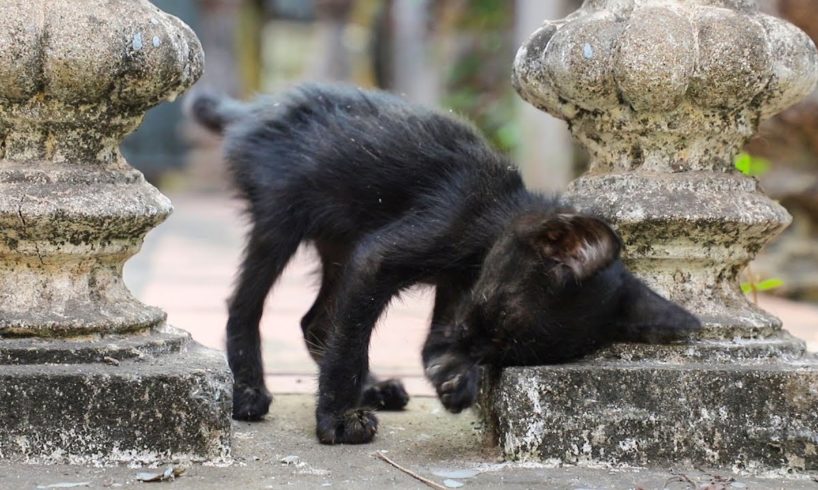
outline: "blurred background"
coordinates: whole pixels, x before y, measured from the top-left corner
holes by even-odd
[[[341,81],[393,91],[415,102],[451,109],[474,121],[495,147],[517,161],[529,188],[557,192],[587,167],[587,157],[573,144],[565,124],[523,103],[510,86],[511,67],[517,47],[546,19],[562,18],[579,7],[581,0],[152,0],[158,7],[185,20],[199,36],[206,54],[205,72],[197,87],[248,99],[259,93],[273,93],[304,80]],[[221,157],[219,140],[184,117],[181,100],[152,109],[139,129],[121,146],[127,160],[173,200],[177,211],[167,222],[149,235],[142,252],[126,266],[126,280],[142,301],[165,308],[172,324],[192,332],[200,342],[222,349],[225,306],[242,249],[244,224],[240,203],[231,198],[230,186]],[[811,350],[818,347],[818,92],[811,98],[765,124],[739,161],[740,170],[760,179],[767,192],[787,207],[795,222],[745,273],[744,286],[753,299],[783,318],[786,328],[807,339]],[[313,256],[305,249],[294,260],[270,298],[262,325],[267,372],[273,391],[311,391],[315,371],[301,343],[298,321],[314,298]],[[428,393],[420,375],[419,352],[431,308],[431,293],[419,290],[391,308],[384,328],[376,332],[372,363],[385,375],[406,377],[411,392]],[[818,11],[815,0],[759,0],[760,6],[768,13],[784,17],[818,40]]]
[[[574,176],[574,153],[565,125],[524,104],[510,88],[511,65],[517,48],[546,18],[560,18],[579,7],[580,0],[437,0],[154,0],[155,5],[184,19],[198,34],[206,54],[206,70],[198,86],[246,99],[258,93],[274,93],[303,80],[343,81],[365,87],[376,87],[400,93],[412,101],[451,109],[473,119],[497,148],[516,157],[530,184],[542,189],[559,190]],[[220,190],[225,182],[220,163],[208,155],[209,137],[183,119],[180,103],[162,105],[150,112],[141,128],[122,146],[129,161],[160,186],[180,186],[200,190]]]

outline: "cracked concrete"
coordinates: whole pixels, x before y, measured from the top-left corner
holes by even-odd
[[[234,488],[315,488],[348,489],[374,488],[425,489],[425,485],[373,456],[376,451],[384,451],[395,462],[439,484],[448,479],[463,483],[463,490],[500,487],[514,489],[544,488],[557,490],[642,488],[647,489],[690,489],[692,485],[721,484],[710,488],[734,489],[753,488],[799,490],[814,490],[817,484],[807,475],[799,479],[759,478],[720,470],[687,468],[673,465],[660,468],[610,467],[582,468],[554,463],[501,463],[495,450],[485,448],[481,439],[478,422],[470,412],[457,416],[449,414],[432,398],[414,398],[406,412],[380,414],[381,431],[372,444],[353,446],[321,446],[313,436],[313,398],[305,395],[277,395],[269,416],[261,423],[233,423],[234,441],[233,462],[229,464],[189,465],[183,475],[169,484],[168,488],[196,490]],[[136,479],[137,473],[150,470],[128,466],[105,467],[88,467],[65,465],[47,466],[0,463],[0,488],[14,490],[35,488],[39,485],[86,482],[90,488],[143,487]],[[158,463],[156,472],[166,467]],[[475,474],[467,478],[457,476]]]

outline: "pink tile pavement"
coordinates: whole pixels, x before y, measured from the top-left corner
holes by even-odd
[[[225,302],[230,293],[243,242],[244,222],[238,202],[222,195],[180,195],[172,196],[176,211],[168,221],[150,234],[141,253],[126,266],[125,279],[143,302],[163,308],[168,314],[170,323],[190,332],[197,341],[216,349],[224,348]],[[302,249],[295,257],[268,299],[261,327],[266,374],[273,392],[314,392],[316,369],[303,344],[298,321],[314,300],[317,279],[313,273],[316,259],[310,250]],[[427,289],[411,291],[393,304],[376,329],[371,350],[371,369],[383,376],[401,376],[412,394],[432,394],[432,390],[423,379],[419,352],[426,333],[433,294]],[[811,350],[818,351],[818,307],[764,296],[759,304],[782,318],[787,329],[797,336],[806,339]]]

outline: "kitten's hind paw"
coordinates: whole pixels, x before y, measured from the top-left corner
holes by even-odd
[[[256,421],[260,420],[268,413],[270,404],[272,401],[272,396],[264,386],[258,387],[253,387],[246,385],[238,384],[234,384],[233,391],[233,419],[245,421]]]
[[[389,379],[371,384],[364,389],[361,401],[361,406],[384,411],[398,411],[403,409],[408,403],[410,398],[401,381],[394,379]]]
[[[317,416],[317,437],[322,444],[359,444],[371,442],[377,432],[378,420],[370,410],[354,409],[347,411],[341,415],[321,414]]]

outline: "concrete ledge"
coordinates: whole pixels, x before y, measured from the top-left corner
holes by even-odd
[[[108,363],[181,352],[191,341],[190,333],[163,324],[157,328],[141,332],[126,334],[91,335],[78,338],[41,338],[37,337],[15,338],[0,338],[0,365],[57,364]]]
[[[106,362],[66,364],[6,364],[0,371],[0,459],[45,463],[78,463],[149,462],[175,460],[201,461],[230,458],[231,425],[230,421],[232,380],[222,353],[208,349],[188,340],[175,352],[146,349],[137,356],[118,361],[109,356]],[[152,347],[170,335],[165,331],[156,339],[146,335],[142,340]],[[6,341],[0,339],[0,351]],[[177,337],[170,343],[177,344]]]
[[[685,363],[694,362],[717,363],[734,363],[738,361],[758,361],[795,360],[803,358],[807,351],[804,341],[795,337],[784,331],[779,331],[776,335],[761,339],[747,339],[719,340],[703,339],[692,342],[681,342],[669,344],[647,344],[617,343],[602,349],[588,356],[586,360],[603,361],[642,361],[661,360],[666,363]]]
[[[596,463],[649,466],[673,464],[724,466],[753,472],[771,470],[800,471],[818,469],[818,359],[807,357],[798,360],[775,362],[741,361],[730,364],[670,363],[655,361],[599,361],[553,366],[505,369],[500,373],[486,376],[480,406],[485,425],[507,459],[530,461],[558,461],[575,464]]]

